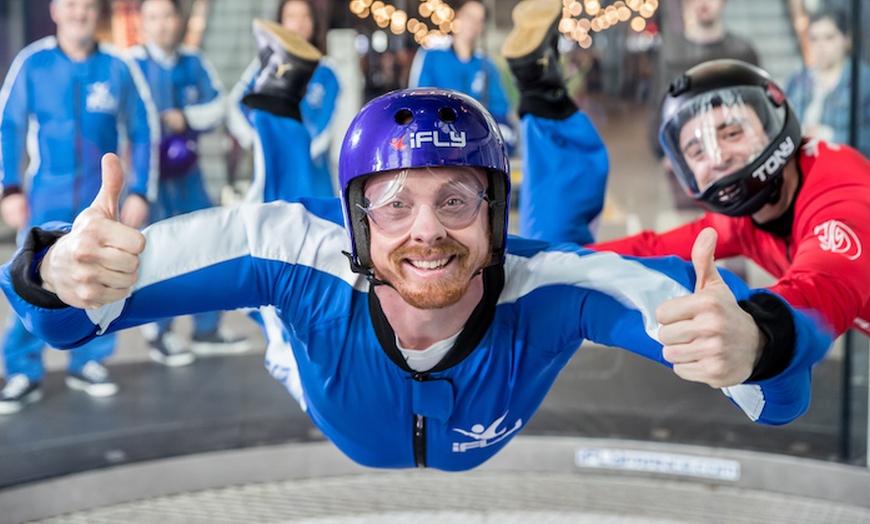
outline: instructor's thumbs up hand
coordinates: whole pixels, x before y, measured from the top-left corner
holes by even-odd
[[[39,267],[44,289],[56,293],[63,302],[78,308],[95,309],[126,297],[138,278],[139,256],[145,248],[145,238],[138,230],[119,223],[119,201],[124,182],[124,174],[119,158],[113,154],[106,154],[102,160],[102,186],[92,204],[79,215],[74,222],[70,233],[62,237],[49,249]]]
[[[659,338],[663,346],[663,358],[673,365],[674,372],[685,380],[702,382],[716,388],[728,387],[744,382],[750,375],[759,358],[766,341],[752,317],[741,308],[719,273],[714,261],[717,234],[714,229],[708,228],[700,232],[692,249],[692,261],[696,274],[695,294],[671,299],[661,304],[655,313],[660,325]]]

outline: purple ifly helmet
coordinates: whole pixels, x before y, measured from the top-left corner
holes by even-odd
[[[363,192],[365,178],[369,175],[406,168],[445,166],[466,166],[482,168],[487,171],[492,250],[490,265],[503,263],[508,224],[510,185],[508,159],[505,144],[494,119],[481,104],[464,94],[446,89],[420,88],[394,91],[374,99],[361,109],[350,125],[342,145],[339,162],[339,178],[344,216],[352,244],[351,264],[354,271],[371,274],[370,242],[367,216],[360,207],[366,204]]]
[[[196,135],[191,132],[169,135],[164,137],[160,143],[159,152],[160,156],[159,160],[160,174],[161,178],[176,178],[187,174],[196,163],[198,159],[198,147],[196,139]]]

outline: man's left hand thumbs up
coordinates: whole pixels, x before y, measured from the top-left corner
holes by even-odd
[[[706,228],[699,233],[694,242],[692,252],[692,263],[695,268],[696,278],[695,291],[696,293],[705,289],[709,289],[719,285],[727,287],[716,266],[714,256],[716,244],[718,237],[716,230],[711,228]]]
[[[744,382],[750,375],[764,347],[765,340],[752,317],[741,308],[720,274],[714,262],[714,255],[717,238],[716,231],[709,227],[698,234],[692,252],[692,260],[696,274],[695,294],[671,299],[661,304],[656,312],[656,318],[660,322],[659,339],[663,346],[663,358],[673,365],[674,372],[685,380],[702,382],[716,388],[732,386]]]

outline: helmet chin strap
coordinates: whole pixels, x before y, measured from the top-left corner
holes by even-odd
[[[373,272],[371,270],[367,276],[367,280],[374,286],[386,286],[395,289],[394,285],[388,281],[379,279],[375,277]]]
[[[778,201],[781,195],[781,190],[779,189],[775,189],[771,194],[769,198],[767,203],[770,204],[776,204]]]
[[[777,180],[775,183],[776,187],[772,191],[768,200],[768,204],[775,204],[779,201],[782,194],[782,187],[784,183],[784,174],[782,170],[777,175]]]
[[[375,276],[372,268],[355,262],[353,255],[349,252],[343,250],[342,253],[348,258],[351,268],[354,273],[365,275],[368,281],[374,286],[384,285],[395,288],[390,282],[379,279]]]

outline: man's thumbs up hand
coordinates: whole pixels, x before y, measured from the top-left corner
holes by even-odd
[[[71,232],[58,240],[47,252],[40,266],[40,273],[45,290],[56,293],[63,302],[78,308],[95,309],[126,297],[138,278],[139,256],[145,248],[145,237],[137,230],[119,223],[119,201],[124,183],[124,175],[120,161],[115,154],[106,154],[102,160],[102,186],[91,205],[75,219]]]
[[[90,206],[90,208],[104,213],[107,218],[117,221],[119,217],[119,204],[120,198],[124,185],[124,175],[120,160],[115,154],[106,154],[102,159],[102,182],[100,190]]]
[[[656,312],[656,318],[660,322],[659,339],[663,346],[663,358],[672,364],[676,374],[686,380],[705,383],[716,388],[732,386],[744,382],[751,374],[765,344],[765,339],[752,317],[741,308],[720,274],[714,262],[717,234],[711,227],[698,234],[692,252],[692,261],[696,273],[695,294],[671,299],[661,304]]]
[[[694,242],[691,256],[696,275],[695,293],[707,289],[712,289],[716,286],[724,286],[727,292],[727,286],[719,272],[715,262],[714,256],[718,235],[714,228],[706,228],[699,233]]]

